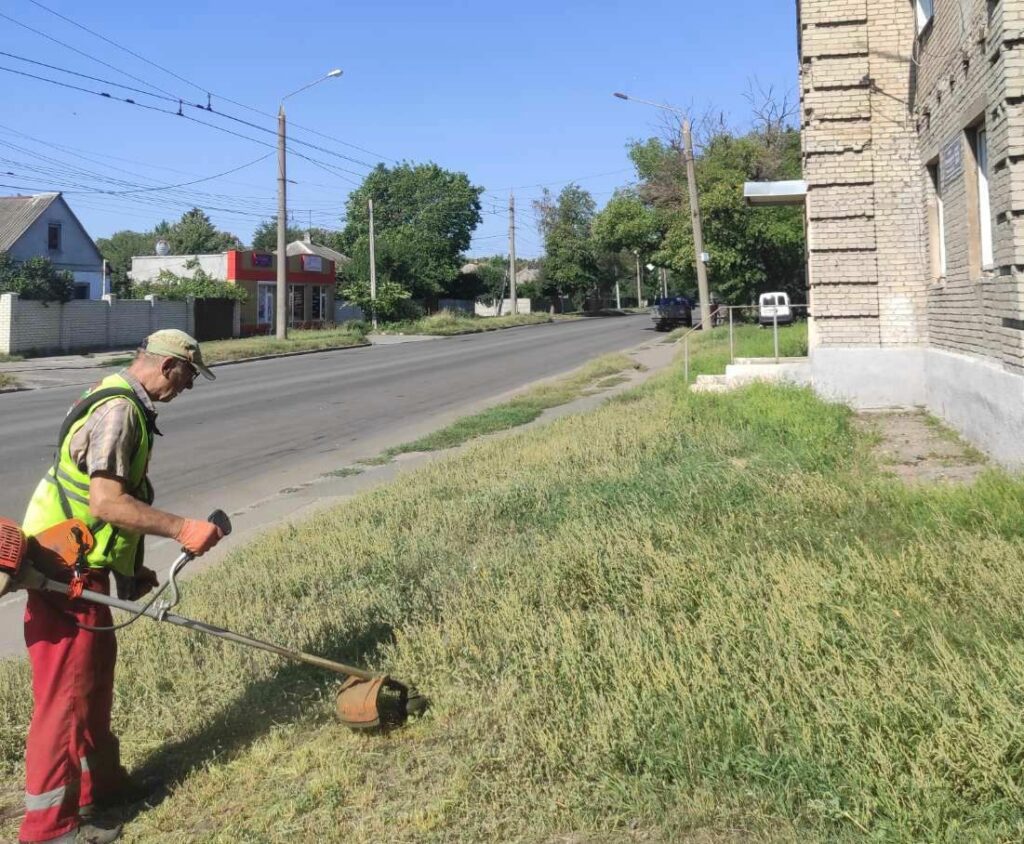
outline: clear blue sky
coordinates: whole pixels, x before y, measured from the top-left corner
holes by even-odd
[[[507,189],[516,185],[520,256],[542,252],[528,203],[540,193],[539,184],[577,180],[603,205],[615,187],[631,181],[627,141],[660,133],[660,112],[610,97],[614,90],[702,111],[718,109],[739,129],[749,124],[749,108],[743,96],[751,78],[795,98],[797,81],[796,28],[794,3],[739,0],[732,2],[577,0],[514,3],[412,2],[285,4],[256,0],[186,1],[157,5],[145,2],[40,0],[43,4],[201,87],[195,87],[110,45],[26,0],[6,0],[0,13],[114,66],[104,66],[0,16],[0,51],[96,77],[205,104],[205,90],[213,91],[213,107],[272,130],[274,120],[222,100],[219,94],[271,114],[283,95],[337,66],[345,73],[287,101],[289,120],[331,136],[332,140],[290,128],[289,137],[323,146],[331,153],[294,145],[291,149],[352,173],[334,174],[294,156],[289,157],[290,207],[296,223],[338,227],[348,191],[367,166],[337,157],[341,154],[371,164],[382,159],[429,161],[468,173],[473,183],[486,188],[484,217],[471,251],[474,255],[507,251]],[[161,219],[175,219],[193,203],[206,207],[215,223],[247,240],[258,220],[276,215],[274,149],[171,116],[0,71],[4,108],[0,121],[0,183],[67,192],[67,199],[95,238],[123,228],[147,229]],[[178,105],[0,55],[0,66],[134,99],[176,112]],[[184,182],[235,168],[269,153],[267,158],[228,176],[182,189],[116,196],[70,191],[125,190]],[[275,135],[186,107],[186,114],[273,145]],[[32,191],[0,188],[2,194]]]

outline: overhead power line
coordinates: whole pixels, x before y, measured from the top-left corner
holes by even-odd
[[[151,66],[207,94],[207,97],[213,96],[239,107],[275,120],[277,115],[253,107],[226,97],[155,62],[143,55],[115,41],[36,0],[30,0],[34,5],[118,49]],[[395,159],[291,121],[290,126],[385,160],[395,162]],[[96,61],[101,60],[89,57]]]

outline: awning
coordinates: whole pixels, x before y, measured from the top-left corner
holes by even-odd
[[[746,205],[751,206],[782,205],[804,205],[807,192],[807,183],[803,180],[789,180],[787,181],[755,182],[745,182],[744,187],[744,200]]]

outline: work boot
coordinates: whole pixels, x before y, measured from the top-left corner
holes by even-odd
[[[44,844],[109,844],[119,839],[122,833],[122,827],[119,823],[110,827],[102,826],[89,822],[83,822],[77,829],[68,832],[61,836],[49,840]]]

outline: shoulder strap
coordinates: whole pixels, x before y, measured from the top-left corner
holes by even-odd
[[[72,426],[86,415],[92,407],[98,403],[111,398],[122,397],[131,401],[141,413],[146,422],[147,433],[151,440],[154,435],[160,433],[156,427],[154,414],[145,407],[135,392],[129,388],[117,387],[108,387],[90,393],[82,398],[71,407],[62,423],[57,442],[58,459],[64,442]]]

